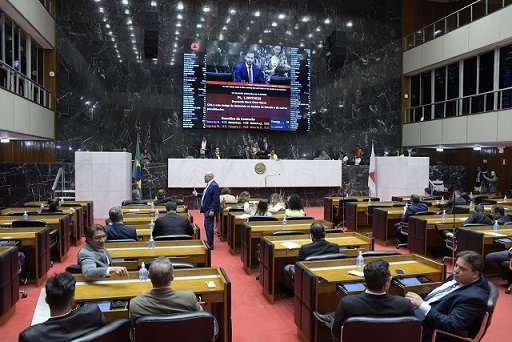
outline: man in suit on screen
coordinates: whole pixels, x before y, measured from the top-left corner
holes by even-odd
[[[200,213],[204,213],[205,218],[204,221],[204,225],[207,237],[207,241],[212,251],[214,248],[214,218],[219,214],[220,210],[220,189],[218,185],[214,180],[214,175],[210,170],[204,175],[204,179],[206,186],[202,193],[199,193],[194,189],[193,194],[201,199]]]
[[[244,58],[245,62],[237,65],[234,72],[234,82],[252,83],[256,83],[265,84],[265,78],[264,74],[260,68],[254,64],[255,56],[254,52],[247,51]]]

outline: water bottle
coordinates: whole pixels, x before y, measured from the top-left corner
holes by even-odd
[[[440,204],[441,205],[443,206],[444,204],[444,195],[441,199]]]
[[[154,201],[157,201],[158,198],[155,194]]]
[[[158,208],[155,212],[155,219],[158,219],[159,217],[159,212]]]
[[[152,233],[150,236],[148,246],[149,244],[149,249],[155,249],[155,241],[152,235]]]
[[[29,219],[29,217],[27,211],[25,211],[22,217],[23,222],[24,221],[28,221]]]
[[[362,251],[359,251],[359,253],[356,259],[356,267],[364,267],[364,259],[362,255]]]
[[[151,232],[152,233],[155,226],[155,224],[152,218],[149,224],[149,228]]]
[[[147,281],[148,277],[148,271],[145,266],[145,264],[143,261],[139,270],[139,281]]]
[[[443,220],[446,219],[447,216],[446,211],[447,210],[443,210],[442,217]]]
[[[473,203],[474,202],[470,201],[469,206],[469,210],[472,211],[473,207]]]
[[[151,202],[151,210],[154,210],[155,208],[154,202]]]
[[[62,205],[64,204],[64,199],[62,196],[60,199],[60,203],[59,201],[60,205]]]
[[[472,190],[469,195],[469,198],[472,199],[473,199],[473,195]]]
[[[404,214],[405,214],[408,208],[408,205],[407,202],[403,208],[404,208]]]
[[[505,195],[503,199],[503,201],[505,204],[508,200],[507,196]]]
[[[284,216],[282,222],[283,229],[285,229],[287,225],[286,216]]]
[[[371,197],[369,197],[368,201],[368,205],[371,205]]]
[[[499,232],[499,225],[497,220],[494,220],[493,229],[493,231],[497,232],[498,230]]]
[[[40,208],[40,212],[44,212],[43,211],[45,208],[43,203],[41,203]]]

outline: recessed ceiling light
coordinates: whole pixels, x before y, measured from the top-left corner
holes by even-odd
[[[284,19],[286,17],[285,14],[279,14],[278,18],[280,19]]]
[[[10,139],[8,138],[0,138],[0,143],[9,143],[10,141]]]
[[[437,150],[435,151],[439,152],[443,152],[445,150],[443,148],[439,147],[435,149]]]
[[[481,151],[481,147],[479,146],[474,146],[473,149],[475,151]]]
[[[257,17],[259,17],[261,13],[259,12],[261,11],[257,11],[253,14]]]
[[[177,9],[179,10],[183,10],[184,8],[184,7],[183,3],[179,2],[177,5]]]

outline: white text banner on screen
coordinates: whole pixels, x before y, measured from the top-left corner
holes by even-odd
[[[239,188],[250,187],[258,188],[263,187],[341,187],[342,165],[340,160],[268,160],[256,159],[252,160],[240,159],[168,159],[168,188],[179,187],[199,188],[204,187],[204,175],[207,170],[214,173],[216,182],[222,187],[235,187]],[[259,175],[255,170],[257,164],[264,165],[265,172]]]

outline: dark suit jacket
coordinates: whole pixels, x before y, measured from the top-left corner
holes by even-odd
[[[153,231],[153,236],[171,235],[182,234],[193,235],[193,229],[187,217],[179,215],[171,212],[166,215],[157,219],[155,223],[155,227]]]
[[[53,318],[49,318],[46,322],[34,325],[19,333],[19,342],[47,341],[58,342],[65,342],[79,337],[84,335],[105,325],[106,320],[103,314],[95,303],[73,310],[66,315]]]
[[[242,157],[242,159],[253,159],[253,155],[252,155],[251,151],[246,151],[245,149],[241,151],[240,154]]]
[[[206,217],[210,211],[213,211],[215,216],[219,213],[221,209],[220,204],[220,189],[217,183],[212,179],[211,183],[206,190],[200,212],[205,214]],[[197,193],[197,197],[201,198],[203,193]]]
[[[303,261],[306,257],[310,256],[330,254],[339,253],[339,245],[329,242],[324,239],[318,239],[309,244],[301,246],[297,260],[298,261]]]
[[[244,82],[249,83],[249,76],[247,68],[245,64],[246,63],[241,63],[236,66],[234,73],[234,81],[237,82]],[[265,77],[261,69],[255,65],[252,66],[253,78],[253,83],[256,83],[265,84]]]
[[[477,212],[472,212],[466,221],[463,222],[463,225],[467,223],[477,223],[489,225],[493,224],[493,222],[485,213]]]
[[[112,225],[106,225],[105,228],[107,232],[107,240],[124,239],[131,239],[138,240],[138,235],[137,237],[136,229],[131,227],[127,226],[120,222],[115,222],[117,223],[112,223]]]
[[[406,210],[406,211],[403,215],[401,221],[403,222],[407,222],[409,216],[412,216],[419,212],[424,211],[428,211],[428,206],[424,203],[420,202],[418,203],[409,205]]]
[[[359,294],[346,296],[341,299],[337,307],[331,332],[333,336],[333,341],[339,341],[341,328],[346,319],[352,317],[365,316],[384,317],[407,316],[414,316],[413,308],[409,300],[399,296],[384,294],[386,295],[375,295],[363,292]]]
[[[79,251],[78,256],[78,263],[81,267],[82,273],[85,278],[89,280],[99,279],[107,277],[107,271],[111,264],[111,256],[106,248],[101,251],[94,248],[87,243],[86,243],[83,248]]]
[[[489,293],[489,289],[487,281],[482,275],[478,280],[472,283],[462,287],[450,293],[439,300],[430,304],[431,308],[424,320],[424,336],[431,336],[434,329],[439,329],[466,336],[468,332],[471,337],[479,328],[479,319],[484,314]],[[445,282],[454,279],[451,275]]]
[[[140,199],[129,199],[131,200],[126,200],[121,204],[125,206],[130,205],[147,205],[147,201]]]
[[[163,197],[165,198],[161,198],[154,201],[153,203],[155,206],[158,205],[164,204],[170,201],[176,201],[171,197]]]

